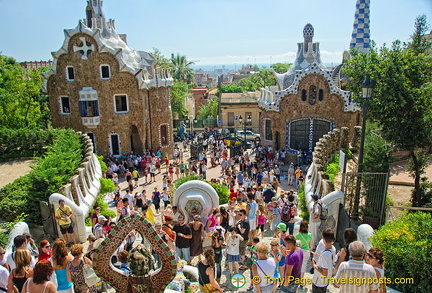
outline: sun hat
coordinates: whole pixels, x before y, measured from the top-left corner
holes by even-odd
[[[287,231],[287,227],[285,223],[279,223],[277,226],[277,228],[283,231]]]

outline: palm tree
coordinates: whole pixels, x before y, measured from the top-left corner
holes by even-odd
[[[177,81],[183,81],[187,83],[192,83],[194,79],[193,73],[193,69],[188,66],[190,66],[194,64],[195,63],[191,61],[187,61],[186,56],[177,53],[174,57],[174,54],[171,55],[172,73],[173,78]]]

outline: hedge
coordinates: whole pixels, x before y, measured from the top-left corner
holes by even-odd
[[[25,157],[38,157],[43,155],[47,149],[46,147],[52,144],[55,134],[57,130],[50,130],[24,129],[0,129],[0,161],[7,161],[7,160]]]
[[[373,247],[380,248],[384,253],[385,260],[384,265],[386,269],[385,276],[393,280],[396,278],[413,278],[413,284],[392,284],[391,287],[402,292],[429,292],[432,285],[432,223],[432,219],[431,214],[420,212],[406,214],[396,221],[387,223],[380,228],[372,238],[372,243]]]
[[[42,147],[42,143],[30,144],[23,142],[26,147],[38,145],[46,150],[36,150],[35,153],[45,153],[42,157],[36,158],[36,164],[32,167],[32,171],[26,175],[19,178],[12,183],[7,185],[0,190],[0,213],[3,220],[10,221],[14,221],[17,217],[23,213],[28,214],[26,221],[30,223],[42,224],[42,219],[40,214],[39,205],[39,201],[48,201],[49,196],[53,193],[57,192],[61,186],[67,183],[81,163],[84,155],[80,136],[71,130],[59,129],[39,132],[44,138],[45,143],[53,142],[49,145],[46,144]],[[20,138],[21,134],[17,130],[16,135],[16,139]],[[14,141],[12,134],[7,140]],[[9,154],[14,154],[16,151],[10,151]],[[23,154],[26,151],[23,147]]]

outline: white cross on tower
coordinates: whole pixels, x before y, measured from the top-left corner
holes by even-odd
[[[88,55],[94,50],[94,45],[92,44],[89,46],[88,46],[84,36],[79,38],[82,42],[82,45],[80,46],[75,46],[74,44],[73,48],[74,52],[81,51],[81,58],[83,59],[87,59]]]

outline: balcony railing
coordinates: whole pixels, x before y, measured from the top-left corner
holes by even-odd
[[[92,117],[82,117],[82,121],[83,125],[88,127],[91,128],[96,128],[100,123],[100,118],[99,116],[96,116]]]

